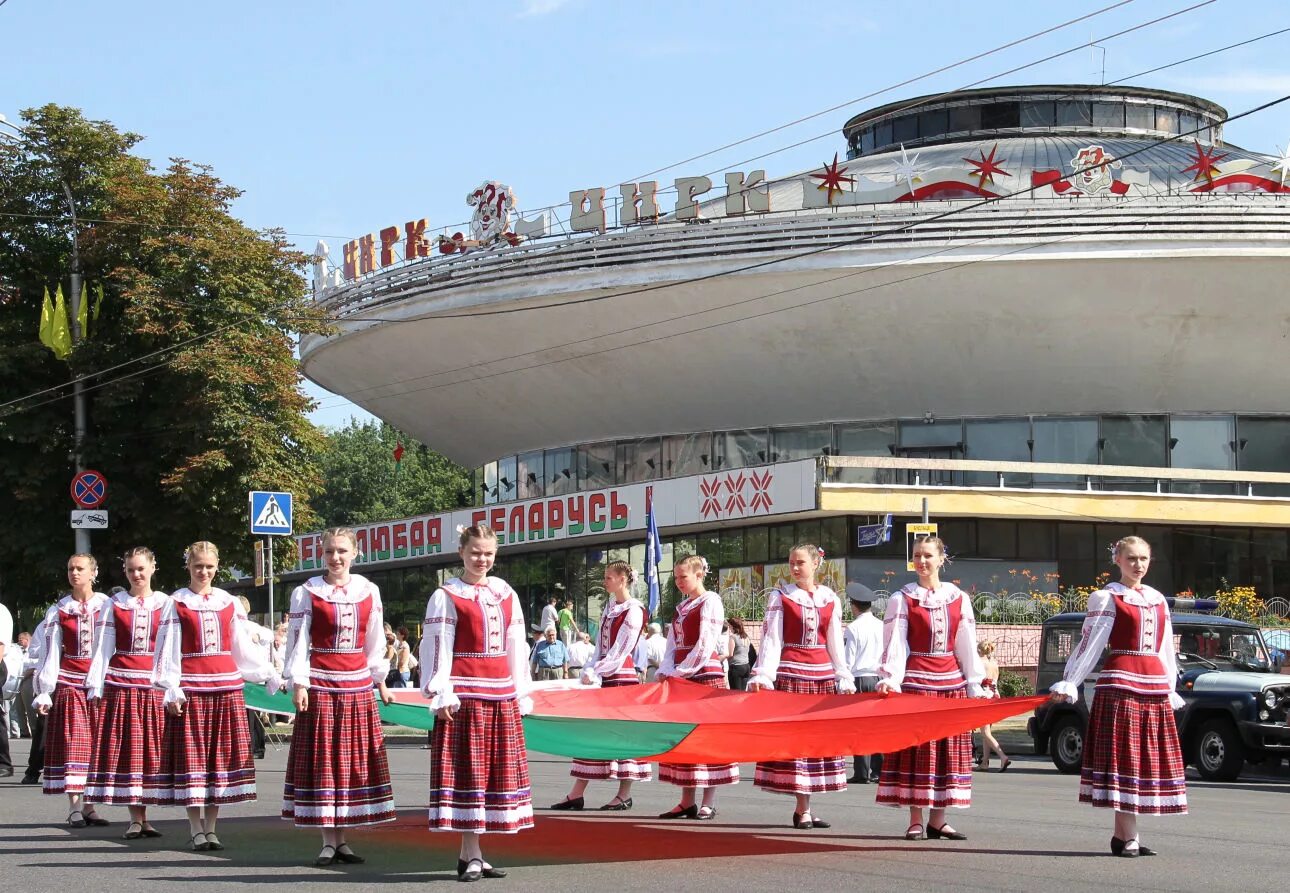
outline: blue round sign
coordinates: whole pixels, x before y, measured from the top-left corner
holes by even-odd
[[[84,509],[91,509],[99,507],[105,501],[107,489],[107,480],[100,472],[88,469],[76,474],[72,480],[71,487],[71,494],[74,501],[78,506]]]

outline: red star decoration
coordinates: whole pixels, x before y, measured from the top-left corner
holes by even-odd
[[[828,194],[827,200],[829,205],[833,205],[833,196],[835,191],[840,194],[845,191],[842,187],[842,183],[854,184],[854,178],[842,175],[847,171],[847,167],[839,167],[838,153],[836,151],[832,164],[824,164],[824,174],[810,174],[811,177],[822,181],[816,186],[817,190],[827,190]]]
[[[992,146],[991,151],[987,157],[983,149],[979,150],[980,159],[962,158],[977,169],[970,172],[968,176],[979,176],[978,188],[984,188],[986,184],[994,185],[994,177],[995,173],[1007,176],[1012,175],[1001,167],[1006,160],[1001,158],[996,161],[997,143]]]
[[[1205,180],[1208,184],[1212,185],[1217,162],[1227,157],[1227,153],[1219,154],[1216,149],[1207,150],[1200,145],[1198,141],[1194,141],[1196,157],[1191,165],[1185,168],[1182,172],[1196,171],[1194,181]]]

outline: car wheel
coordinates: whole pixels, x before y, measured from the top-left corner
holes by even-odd
[[[1208,781],[1233,781],[1239,777],[1244,763],[1244,749],[1238,734],[1231,722],[1225,718],[1215,717],[1204,722],[1197,731],[1195,741],[1194,763],[1200,776]]]
[[[1075,774],[1081,771],[1084,746],[1084,724],[1079,716],[1069,712],[1057,720],[1050,735],[1049,746],[1053,763],[1060,772],[1067,774]]]

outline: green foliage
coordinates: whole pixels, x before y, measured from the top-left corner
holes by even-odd
[[[997,684],[999,693],[1003,697],[1011,697],[1028,696],[1034,694],[1034,687],[1029,678],[1013,671],[1001,668]]]
[[[470,505],[471,480],[469,471],[421,445],[384,422],[358,422],[352,420],[346,427],[328,432],[320,466],[324,484],[315,506],[324,526],[343,526],[444,511]],[[393,453],[400,441],[405,449],[397,472]]]
[[[44,603],[65,584],[63,567],[74,542],[68,519],[74,423],[68,376],[84,376],[88,406],[85,464],[108,476],[111,528],[92,534],[93,550],[103,570],[100,588],[121,582],[119,555],[126,547],[146,543],[159,554],[158,588],[187,582],[179,558],[186,544],[204,538],[219,544],[225,566],[250,567],[251,540],[246,531],[246,491],[253,489],[287,489],[298,496],[297,525],[313,524],[308,502],[321,483],[316,467],[323,437],[304,415],[311,405],[302,390],[293,348],[297,332],[326,332],[326,323],[306,294],[301,270],[307,258],[290,248],[280,232],[253,232],[229,213],[239,191],[223,183],[206,167],[175,158],[161,171],[130,151],[143,139],[70,109],[51,105],[23,112],[25,135],[20,142],[0,141],[0,333],[0,403],[19,401],[0,411],[0,506],[10,535],[0,539],[0,586],[28,606]],[[70,288],[72,239],[64,183],[75,199],[82,271],[92,295],[97,284],[105,288],[101,315],[64,363],[37,340],[43,289]],[[159,351],[157,355],[117,370],[111,368]]]

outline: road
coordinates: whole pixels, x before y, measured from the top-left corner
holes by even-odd
[[[791,801],[753,789],[749,765],[742,783],[719,794],[719,817],[713,822],[666,822],[654,817],[675,803],[675,788],[654,783],[638,785],[632,813],[539,813],[536,829],[516,836],[485,838],[487,856],[512,873],[506,881],[482,881],[491,889],[548,891],[787,890],[929,891],[1260,890],[1282,888],[1286,881],[1286,834],[1290,805],[1290,774],[1252,775],[1234,784],[1194,782],[1189,789],[1191,815],[1142,820],[1142,838],[1161,853],[1160,858],[1116,859],[1107,853],[1111,815],[1076,803],[1077,778],[1058,774],[1047,759],[1021,754],[1007,773],[976,774],[973,809],[952,814],[951,821],[970,836],[966,842],[903,841],[906,812],[874,805],[872,785],[817,798],[817,812],[834,823],[827,831],[795,831],[790,827]],[[415,739],[391,740],[391,764],[400,807],[399,822],[350,835],[356,849],[370,859],[365,866],[313,868],[320,838],[276,818],[287,751],[273,748],[259,766],[261,802],[228,808],[218,827],[227,851],[207,854],[186,851],[187,823],[177,808],[153,811],[163,839],[123,842],[124,808],[103,808],[113,826],[75,831],[63,825],[66,802],[9,778],[0,782],[0,854],[8,887],[28,891],[142,891],[173,888],[210,893],[237,889],[243,884],[315,884],[336,893],[382,884],[393,890],[455,880],[456,836],[430,833],[423,827],[427,756]],[[535,753],[530,761],[536,804],[560,801],[569,783],[567,762]],[[609,783],[591,786],[587,803],[597,805],[613,796]],[[15,766],[25,763],[27,741],[12,741]]]

